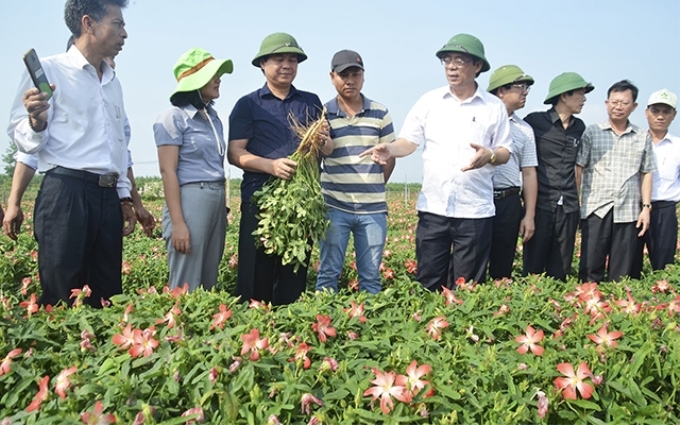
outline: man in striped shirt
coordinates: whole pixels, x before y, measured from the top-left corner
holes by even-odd
[[[334,143],[334,149],[329,156],[324,157],[321,178],[322,189],[328,208],[328,217],[331,223],[326,234],[325,240],[320,241],[320,265],[316,287],[317,290],[337,290],[345,259],[345,255],[350,233],[353,233],[360,289],[374,294],[382,290],[379,270],[387,231],[387,208],[385,185],[396,163],[392,158],[387,165],[382,166],[373,162],[369,156],[360,158],[359,154],[380,143],[391,143],[395,138],[391,117],[386,107],[365,97],[361,92],[364,81],[364,64],[359,54],[350,50],[343,50],[336,53],[332,59],[330,78],[339,94],[325,105],[330,126],[330,135]]]

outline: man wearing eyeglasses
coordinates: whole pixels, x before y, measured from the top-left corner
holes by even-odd
[[[534,236],[523,245],[523,275],[544,273],[548,276],[564,281],[570,272],[579,217],[578,187],[576,180],[576,160],[580,145],[580,140],[585,129],[584,122],[574,116],[580,112],[586,100],[586,94],[595,88],[576,72],[565,72],[552,79],[544,104],[553,105],[548,111],[530,113],[524,120],[533,128],[538,159],[537,175],[538,189],[537,195]]]
[[[633,277],[639,278],[643,262],[643,252],[646,244],[649,255],[649,259],[653,270],[663,270],[666,265],[674,263],[678,237],[678,222],[676,207],[680,199],[680,138],[669,133],[669,128],[676,116],[677,98],[676,94],[666,89],[662,89],[655,92],[650,96],[645,113],[648,124],[648,131],[652,139],[653,147],[657,160],[658,171],[653,173],[652,194],[651,200],[652,208],[650,212],[650,228],[640,240]]]
[[[494,201],[496,213],[493,222],[492,241],[489,262],[489,275],[493,280],[511,276],[513,263],[519,234],[525,243],[532,238],[535,229],[534,221],[537,191],[536,169],[537,161],[533,129],[514,113],[525,106],[528,93],[534,82],[533,78],[514,65],[506,65],[495,70],[491,76],[487,90],[502,100],[506,107],[509,116],[513,150],[508,163],[496,167],[493,177]],[[520,186],[524,203],[524,208],[520,197]]]
[[[633,274],[638,241],[649,229],[652,191],[652,173],[657,171],[656,160],[652,144],[652,139],[648,132],[629,122],[629,116],[636,109],[638,89],[626,79],[616,83],[609,88],[606,103],[609,120],[589,126],[584,133],[582,147],[577,160],[577,182],[582,180],[581,193],[581,220],[582,242],[579,277],[583,282],[602,282],[607,271],[607,280],[616,281]]]
[[[414,152],[419,146],[423,146],[423,182],[417,205],[419,221],[416,233],[416,253],[418,264],[417,280],[427,289],[438,290],[461,278],[466,281],[484,282],[491,245],[492,223],[495,212],[492,179],[495,166],[509,161],[512,142],[506,107],[499,99],[480,88],[475,80],[478,75],[490,69],[481,41],[469,34],[458,34],[450,39],[436,54],[444,66],[447,86],[430,91],[421,97],[409,112],[398,139],[392,143],[379,144],[361,155],[371,155],[375,162],[385,166],[389,158],[406,156]]]

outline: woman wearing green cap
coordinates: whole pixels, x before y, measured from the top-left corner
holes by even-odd
[[[169,285],[173,288],[187,284],[191,291],[202,285],[207,290],[216,284],[219,263],[223,254],[226,229],[225,181],[224,160],[226,146],[223,136],[223,126],[212,105],[220,95],[220,76],[233,71],[232,60],[217,60],[204,49],[193,48],[183,54],[174,66],[174,74],[177,81],[177,86],[170,98],[172,106],[158,116],[153,126],[166,202],[163,213],[163,234],[168,251]]]

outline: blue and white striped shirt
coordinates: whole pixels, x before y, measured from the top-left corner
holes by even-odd
[[[363,110],[350,118],[339,108],[337,99],[333,99],[326,104],[327,116],[330,126],[330,135],[334,143],[334,151],[323,159],[323,169],[321,175],[322,192],[329,207],[356,214],[367,214],[387,212],[383,167],[374,163],[369,156],[359,158],[359,154],[380,143],[392,143],[395,139],[391,117],[386,107],[369,99],[362,95],[364,100]]]

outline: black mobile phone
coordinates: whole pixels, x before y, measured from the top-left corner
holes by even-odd
[[[30,75],[36,88],[47,94],[47,101],[51,98],[53,93],[49,83],[42,67],[39,59],[34,49],[31,49],[24,55],[23,59]]]

